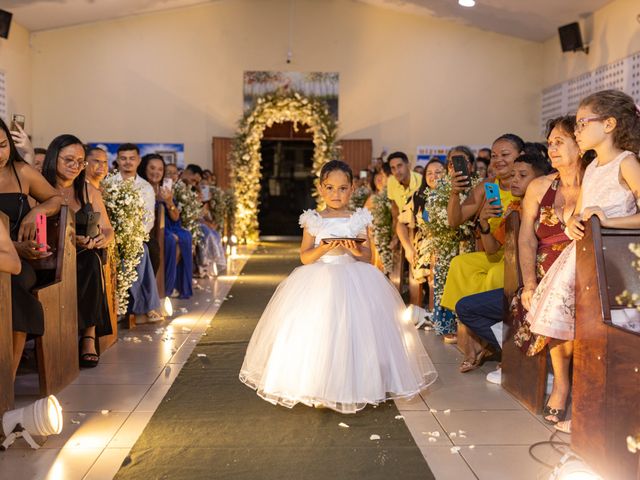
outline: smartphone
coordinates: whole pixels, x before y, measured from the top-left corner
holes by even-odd
[[[86,236],[90,238],[96,238],[100,233],[100,212],[89,212],[87,216],[88,216],[87,228],[86,232]]]
[[[163,179],[162,187],[166,189],[171,190],[173,186],[173,180],[170,178],[167,177]]]
[[[11,131],[18,131],[17,125],[21,126],[19,127],[24,130],[25,122],[25,116],[20,114],[13,114],[12,118]]]
[[[368,170],[360,170],[359,174],[359,178],[362,179],[366,179],[368,175]]]
[[[462,172],[463,175],[469,177],[470,175],[467,159],[464,155],[453,155],[451,159],[455,172]]]
[[[499,186],[495,183],[491,183],[489,182],[484,184],[486,198],[489,204],[493,206],[498,206],[502,207],[500,197]]]
[[[201,185],[201,187],[202,201],[205,202],[209,200],[210,198],[210,193],[209,186],[207,185]]]
[[[36,219],[36,241],[39,245],[36,251],[43,252],[47,252],[47,220],[45,214],[37,214]]]

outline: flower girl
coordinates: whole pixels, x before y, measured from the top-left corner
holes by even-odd
[[[240,375],[240,380],[257,391],[258,395],[269,402],[291,408],[298,403],[318,407],[326,407],[341,413],[354,413],[370,404],[377,404],[392,398],[410,398],[435,381],[437,374],[410,320],[403,320],[404,304],[398,293],[384,275],[368,262],[371,255],[367,233],[372,218],[368,210],[360,208],[353,212],[348,211],[349,200],[353,191],[353,175],[349,165],[335,160],[325,164],[321,170],[319,191],[327,206],[322,212],[307,210],[300,216],[300,224],[304,229],[300,255],[303,266],[297,268],[280,284],[266,308],[250,340]]]

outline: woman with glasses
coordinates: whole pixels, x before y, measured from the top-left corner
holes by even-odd
[[[7,125],[0,118],[0,210],[9,217],[9,233],[21,261],[20,273],[13,275],[11,285],[13,344],[13,366],[14,377],[19,364],[27,335],[41,336],[44,332],[44,318],[42,306],[31,292],[37,281],[36,273],[28,261],[48,256],[51,252],[41,251],[36,241],[36,214],[53,215],[59,212],[62,198],[35,169],[26,163],[18,153]],[[35,208],[30,208],[28,196],[40,202]]]
[[[114,240],[114,232],[109,220],[100,191],[87,182],[85,176],[86,159],[84,146],[77,137],[66,134],[55,138],[48,147],[42,170],[43,175],[50,184],[54,186],[76,217],[76,229],[78,317],[78,326],[80,337],[80,366],[86,368],[96,367],[99,360],[95,338],[112,333],[102,268],[106,253],[106,247]]]

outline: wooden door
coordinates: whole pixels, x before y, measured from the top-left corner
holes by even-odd
[[[227,137],[212,137],[212,169],[217,179],[217,186],[225,190],[231,187],[230,168],[230,163],[229,156],[231,152],[234,139]]]
[[[342,159],[351,166],[355,176],[357,177],[360,170],[370,169],[372,159],[372,139],[346,139],[339,142],[339,146],[341,150]]]

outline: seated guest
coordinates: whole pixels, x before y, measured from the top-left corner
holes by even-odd
[[[38,147],[34,148],[34,159],[33,166],[37,171],[41,172],[42,170],[42,164],[43,164],[46,153],[46,149]]]
[[[157,201],[165,204],[165,234],[164,238],[165,258],[165,288],[168,295],[177,296],[182,299],[189,299],[192,295],[192,281],[193,267],[192,238],[191,233],[181,226],[180,213],[174,202],[172,190],[162,186],[165,173],[165,164],[163,158],[157,154],[149,154],[144,156],[138,170],[138,174],[150,183],[156,193]],[[177,295],[173,294],[175,288]]]
[[[180,177],[177,165],[176,164],[168,163],[170,164],[166,164],[166,168],[165,175],[166,178],[170,178],[174,184],[178,181]]]
[[[99,147],[88,148],[86,157],[87,165],[85,169],[85,176],[87,181],[96,189],[100,189],[100,182],[108,175],[108,160],[106,151]]]
[[[155,277],[155,272],[159,265],[159,245],[156,239],[151,239],[144,244],[143,255],[136,269],[138,277],[130,289],[129,311],[136,315],[138,323],[144,323],[143,315],[149,323],[163,320],[160,310],[161,305]],[[124,180],[133,179],[135,184],[139,189],[144,200],[145,208],[145,220],[144,225],[147,233],[151,232],[155,222],[155,192],[149,183],[136,173],[141,161],[137,144],[126,143],[119,146],[117,152],[118,172],[119,178]],[[154,258],[157,263],[154,269],[153,264]]]
[[[377,222],[376,216],[374,213],[379,206],[378,206],[377,202],[388,202],[385,189],[388,177],[385,171],[381,169],[378,171],[374,171],[371,177],[370,185],[371,193],[365,202],[364,207],[368,209],[373,215],[374,223]],[[382,239],[376,239],[375,230],[374,231],[374,235],[370,236],[371,259],[371,263],[384,273],[385,271],[384,266],[378,248],[376,248],[376,243],[382,241]]]
[[[414,251],[412,242],[406,229],[397,229],[397,219],[409,199],[420,187],[422,180],[421,174],[414,172],[410,169],[408,156],[403,152],[394,152],[389,155],[387,160],[391,170],[391,174],[387,181],[387,196],[392,202],[392,214],[394,230],[405,252],[405,256],[411,266],[414,262]]]
[[[44,316],[41,304],[31,292],[37,281],[35,270],[27,261],[48,256],[51,252],[39,251],[40,246],[36,242],[36,214],[51,216],[59,212],[62,198],[43,176],[21,158],[15,146],[10,131],[4,122],[0,117],[0,210],[9,217],[9,234],[21,261],[21,269],[11,277],[13,348],[13,363],[12,368],[14,375],[18,367],[27,335],[42,335],[44,331]],[[31,209],[28,199],[29,195],[40,203]]]
[[[459,320],[459,339],[465,339],[459,343],[464,355],[464,359],[460,366],[460,372],[464,373],[478,368],[487,360],[500,355],[501,347],[490,327],[502,321],[504,313],[503,308],[503,288],[489,290],[463,297],[456,303],[455,310]],[[548,174],[551,168],[548,162],[540,155],[523,154],[515,160],[513,177],[511,183],[511,192],[516,199],[506,209],[503,216],[501,206],[494,206],[486,203],[480,213],[479,220],[481,235],[481,241],[487,254],[495,253],[503,247],[505,236],[505,221],[510,212],[520,211],[520,198],[523,197],[529,184],[534,178]],[[489,230],[489,218],[502,218],[500,225],[492,234]]]
[[[478,178],[483,179],[488,178],[488,172],[490,161],[484,158],[477,157],[474,166],[474,172]]]
[[[9,235],[9,232],[5,226],[4,222],[0,222],[0,271],[14,275],[18,275],[21,270],[21,262],[17,252]]]
[[[196,245],[196,263],[199,276],[211,276],[226,269],[226,259],[219,232],[210,227],[205,221],[200,221],[200,228],[203,233],[201,241]],[[186,184],[196,191],[200,193],[200,185],[203,175],[203,171],[199,166],[189,163],[182,174],[181,179]]]
[[[77,137],[66,134],[56,137],[49,145],[43,166],[43,176],[55,187],[71,210],[75,213],[76,235],[76,250],[78,325],[81,342],[79,363],[81,367],[90,368],[97,366],[99,359],[96,347],[98,337],[111,334],[112,332],[106,293],[103,278],[103,260],[106,256],[106,248],[114,239],[114,233],[100,191],[86,181],[84,169],[86,165],[84,145]],[[94,220],[97,213],[98,219]]]

